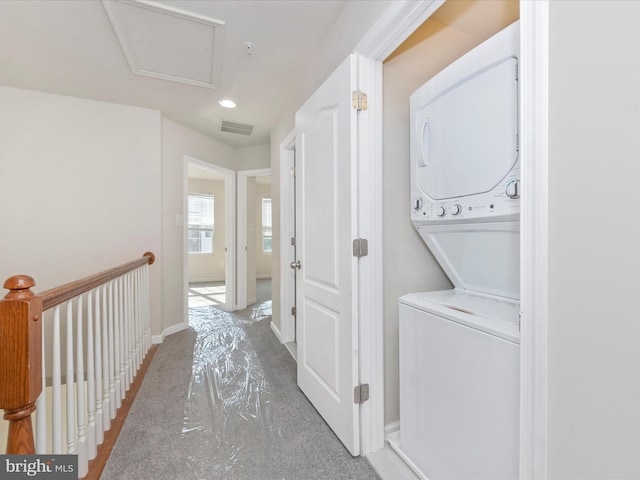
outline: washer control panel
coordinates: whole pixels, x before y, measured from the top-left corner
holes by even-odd
[[[506,178],[490,192],[462,197],[440,200],[434,200],[422,192],[418,188],[414,188],[412,199],[411,218],[414,223],[456,223],[462,221],[499,221],[518,216],[520,211],[520,205],[521,183],[519,179],[519,169],[512,170]]]

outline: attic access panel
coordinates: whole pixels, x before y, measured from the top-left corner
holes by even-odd
[[[103,0],[103,4],[131,69],[135,74],[209,88],[218,88],[222,61],[222,54],[225,22],[146,0]]]

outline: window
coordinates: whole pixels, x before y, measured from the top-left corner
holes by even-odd
[[[262,234],[263,252],[272,252],[272,207],[271,198],[262,197]]]
[[[196,194],[189,194],[188,199],[188,253],[213,253],[214,210],[214,199],[213,195]]]

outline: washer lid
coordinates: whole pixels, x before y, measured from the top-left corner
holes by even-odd
[[[516,343],[520,343],[519,320],[520,304],[516,301],[504,300],[481,294],[456,290],[451,290],[415,293],[409,294],[400,298],[400,303],[437,315],[441,317],[502,338]]]
[[[437,88],[428,82],[412,96],[413,146],[418,186],[431,198],[439,200],[488,192],[497,186],[514,166],[518,158],[518,104],[517,59],[509,56],[459,81],[442,93],[433,90]],[[439,85],[442,79],[434,77],[435,85]]]

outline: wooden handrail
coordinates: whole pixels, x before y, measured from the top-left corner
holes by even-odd
[[[38,296],[42,298],[43,312],[68,300],[91,290],[145,264],[152,265],[155,261],[155,255],[151,252],[146,252],[142,258],[129,262],[88,277],[40,292]]]
[[[44,311],[91,290],[145,264],[153,264],[155,260],[154,253],[146,252],[142,258],[76,281],[35,294],[30,290],[35,284],[34,279],[23,274],[11,277],[5,281],[4,288],[10,290],[0,302],[0,409],[4,410],[4,418],[10,422],[6,454],[35,454],[31,415],[35,410],[35,403],[42,390],[42,315]]]

